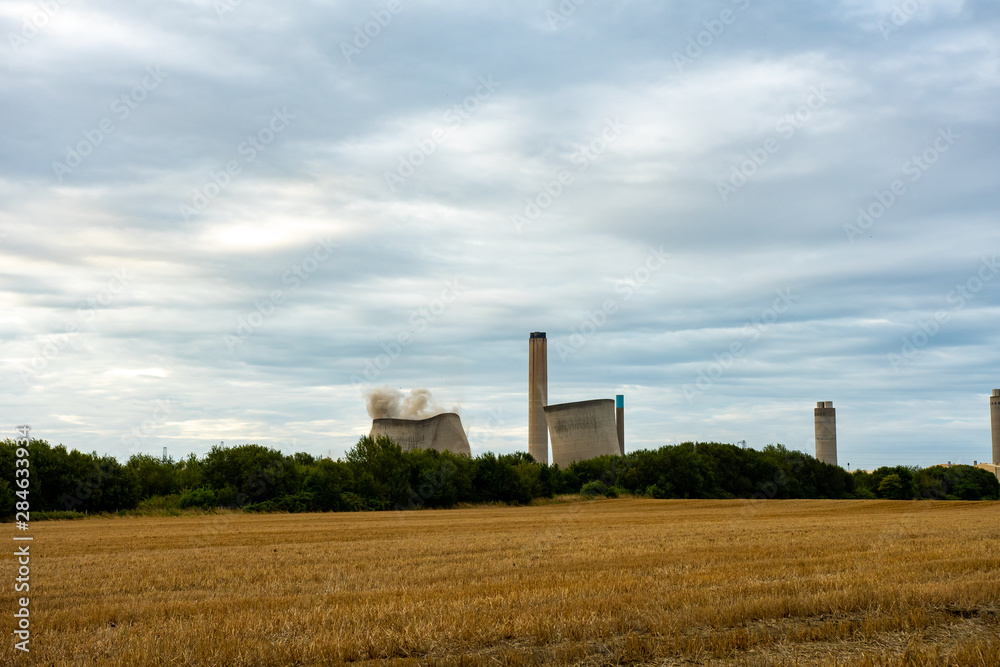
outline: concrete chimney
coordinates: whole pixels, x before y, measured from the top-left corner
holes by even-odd
[[[616,418],[617,436],[621,456],[625,454],[624,439],[624,395],[616,395]]]
[[[548,451],[548,431],[544,408],[547,404],[547,342],[545,332],[531,332],[529,339],[529,371],[528,442],[528,451],[536,461],[545,464],[549,462]]]
[[[815,440],[816,458],[822,462],[837,465],[836,411],[831,400],[824,402],[818,402],[814,411],[815,427]]]
[[[1000,389],[994,389],[993,394],[990,399],[992,438],[992,461],[993,465],[1000,465]]]

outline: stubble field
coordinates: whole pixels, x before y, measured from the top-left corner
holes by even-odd
[[[31,568],[32,653],[15,655],[11,639],[0,663],[82,665],[312,665],[340,663],[474,665],[620,664],[665,665],[1000,665],[1000,503],[852,501],[668,501],[623,499],[527,507],[381,513],[270,515],[226,514],[184,517],[99,519],[34,523]],[[3,609],[14,609],[12,547],[4,558]],[[13,631],[12,615],[4,613],[5,633]]]

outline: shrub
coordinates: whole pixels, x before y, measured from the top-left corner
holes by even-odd
[[[592,497],[600,495],[607,495],[609,489],[603,482],[596,480],[587,483],[582,486],[580,493],[583,495]]]
[[[138,508],[140,511],[151,510],[158,510],[175,509],[179,508],[180,494],[171,494],[169,495],[159,495],[144,499],[139,503]]]
[[[246,511],[283,512],[298,513],[312,511],[314,504],[314,498],[312,494],[307,492],[302,492],[294,494],[289,494],[278,498],[247,506]]]
[[[182,492],[178,504],[180,508],[198,507],[205,509],[216,506],[217,500],[215,492],[209,488],[201,487],[196,489],[188,489]]]

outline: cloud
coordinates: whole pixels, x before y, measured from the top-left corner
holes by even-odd
[[[384,5],[269,7],[241,2],[220,17],[213,2],[174,3],[151,17],[132,3],[66,4],[15,51],[10,42],[38,5],[12,2],[2,9],[0,184],[0,395],[13,424],[31,423],[39,437],[124,458],[137,451],[204,452],[222,439],[339,456],[369,429],[358,389],[431,386],[461,404],[475,452],[525,449],[526,333],[547,330],[550,343],[550,398],[560,401],[628,394],[630,448],[691,439],[783,443],[811,452],[811,404],[829,399],[839,407],[842,457],[857,466],[987,458],[989,430],[985,407],[998,357],[993,280],[957,309],[948,299],[1000,246],[995,226],[1000,48],[997,10],[983,2],[926,2],[884,38],[877,26],[897,4],[845,2],[827,6],[739,1],[714,6],[588,3],[552,24],[558,3],[408,4],[349,63],[341,51]],[[950,318],[906,365],[893,369],[890,356],[941,310]],[[683,392],[736,341],[746,350],[689,403]],[[906,191],[856,238],[844,233],[898,179]],[[949,127],[961,136],[914,179],[907,169]],[[763,329],[757,327],[782,289],[798,298]],[[635,280],[652,247],[670,258],[645,281]],[[519,232],[511,220],[532,204],[541,212]],[[86,152],[70,173],[56,173],[69,151]],[[555,351],[600,321],[564,359]],[[399,173],[402,160],[413,172],[389,188],[385,173]],[[200,194],[208,200],[195,214],[180,214]],[[285,109],[292,116],[279,133],[270,124]],[[723,200],[718,184],[740,182]]]

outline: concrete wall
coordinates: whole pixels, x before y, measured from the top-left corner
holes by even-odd
[[[1000,464],[979,463],[975,467],[986,470],[990,472],[1000,479]]]
[[[532,332],[529,338],[529,381],[528,450],[535,460],[541,463],[548,463],[548,433],[544,408],[548,405],[547,394],[547,341],[545,332]]]
[[[994,389],[993,394],[990,398],[992,437],[992,463],[995,465],[1000,465],[1000,389]]]
[[[624,395],[616,395],[615,403],[616,407],[616,427],[620,453],[621,455],[625,455],[624,436]]]
[[[370,436],[386,435],[405,450],[422,449],[433,449],[471,456],[471,449],[458,415],[454,413],[443,413],[430,418],[418,420],[402,419],[374,419]]]
[[[838,466],[837,459],[836,412],[831,401],[826,402],[817,402],[817,406],[814,411],[815,427],[815,439],[816,457],[819,461]]]
[[[610,399],[600,399],[554,405],[544,407],[552,448],[552,460],[562,468],[575,461],[593,458],[600,456],[620,453],[615,421],[615,401]]]

